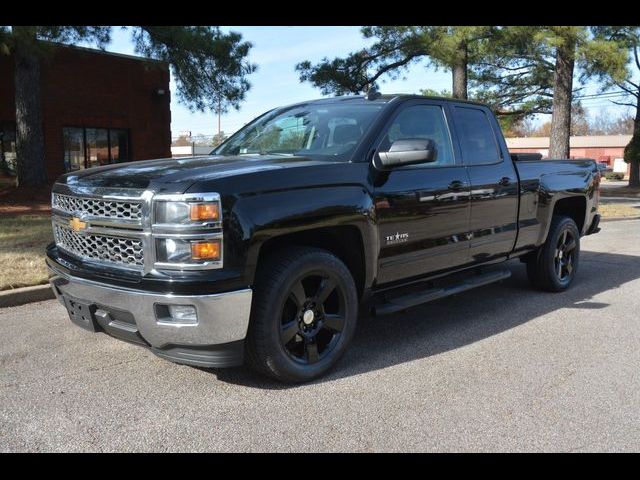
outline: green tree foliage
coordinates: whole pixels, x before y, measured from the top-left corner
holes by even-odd
[[[257,68],[246,60],[252,44],[242,41],[241,35],[235,32],[225,33],[215,26],[134,26],[129,27],[137,54],[168,62],[176,80],[178,99],[190,109],[199,111],[238,108],[250,87],[247,77]],[[42,118],[40,107],[40,63],[53,51],[51,42],[67,44],[88,43],[104,48],[111,40],[112,26],[0,26],[0,53],[13,54],[15,63],[16,107],[16,146],[18,162],[18,180],[20,185],[39,186],[46,183]]]
[[[518,122],[531,113],[553,113],[550,128],[550,157],[566,157],[569,153],[570,134],[586,130],[586,123],[572,121],[572,113],[580,113],[580,107],[575,100],[574,76],[577,71],[582,82],[587,79],[593,69],[619,70],[624,61],[617,44],[591,33],[586,26],[519,26],[500,29],[493,53],[488,57],[485,65],[481,65],[472,71],[472,80],[478,87],[477,98],[492,105],[499,114],[516,116]]]
[[[321,90],[323,94],[333,94],[360,93],[378,85],[379,80],[386,74],[391,78],[398,78],[408,66],[421,60],[426,60],[436,68],[444,68],[452,72],[452,90],[454,98],[467,98],[468,92],[467,78],[468,66],[478,63],[489,49],[497,27],[483,26],[366,26],[361,29],[365,39],[376,39],[370,47],[350,54],[344,58],[324,59],[317,65],[313,65],[308,61],[301,62],[296,67],[302,81],[308,81]]]
[[[505,125],[513,125],[534,114],[550,114],[553,95],[553,78],[554,64],[540,36],[540,27],[530,26],[509,26],[495,29],[491,49],[487,49],[483,59],[470,69],[470,82],[474,90],[474,99],[490,105]]]
[[[391,26],[377,27],[369,26],[362,29],[363,37],[376,40],[369,48],[352,53],[344,58],[325,59],[313,66],[309,60],[298,64],[296,68],[302,81],[309,81],[325,94],[359,93],[377,85],[382,77],[399,78],[409,65],[425,59],[429,67],[448,69],[452,75],[452,88],[448,96],[479,101],[490,105],[505,126],[514,124],[533,114],[551,112],[554,66],[553,57],[540,32],[542,27],[484,26]],[[423,90],[423,94],[446,93]]]

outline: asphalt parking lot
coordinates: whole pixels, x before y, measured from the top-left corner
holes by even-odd
[[[172,364],[158,358],[145,349],[72,326],[62,306],[55,300],[0,310],[0,451],[532,451],[640,451],[640,220],[602,223],[602,233],[583,239],[580,270],[572,290],[558,295],[530,290],[522,264],[509,263],[514,275],[507,281],[390,316],[361,319],[352,347],[330,375],[312,384],[290,387],[272,383],[241,368],[213,371]]]

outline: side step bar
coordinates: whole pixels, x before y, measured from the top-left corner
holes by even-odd
[[[475,275],[460,282],[447,287],[430,289],[423,291],[400,296],[390,299],[385,302],[373,307],[372,311],[373,315],[383,315],[400,311],[405,309],[449,296],[509,278],[511,275],[511,270],[506,270],[493,271]]]

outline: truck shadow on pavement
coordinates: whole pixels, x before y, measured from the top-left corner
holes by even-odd
[[[525,266],[516,260],[505,264],[512,272],[512,276],[503,282],[487,286],[410,309],[403,313],[377,317],[361,316],[352,344],[333,370],[311,384],[329,382],[432,356],[468,345],[516,327],[538,317],[563,308],[575,309],[575,316],[581,316],[580,310],[606,309],[610,304],[592,299],[597,295],[640,277],[640,256],[582,251],[578,275],[569,291],[557,294],[532,290],[527,279]],[[262,389],[284,389],[300,387],[306,385],[286,385],[266,379],[244,368],[212,369],[220,381]]]

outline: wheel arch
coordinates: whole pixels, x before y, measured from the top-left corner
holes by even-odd
[[[566,216],[574,220],[582,237],[584,230],[588,226],[586,221],[587,213],[587,198],[583,195],[568,195],[559,193],[554,196],[553,201],[546,211],[543,222],[544,227],[541,232],[542,234],[539,239],[537,245],[543,245],[549,234],[551,223],[554,216],[561,215]]]
[[[563,215],[573,219],[576,224],[581,235],[584,231],[586,215],[586,198],[583,196],[572,196],[560,199],[555,202],[552,215]]]
[[[256,266],[263,265],[265,257],[293,246],[321,248],[333,254],[345,264],[353,277],[360,299],[366,288],[368,271],[365,250],[365,242],[361,229],[354,225],[340,225],[338,226],[310,228],[271,237],[261,244],[257,253]]]

